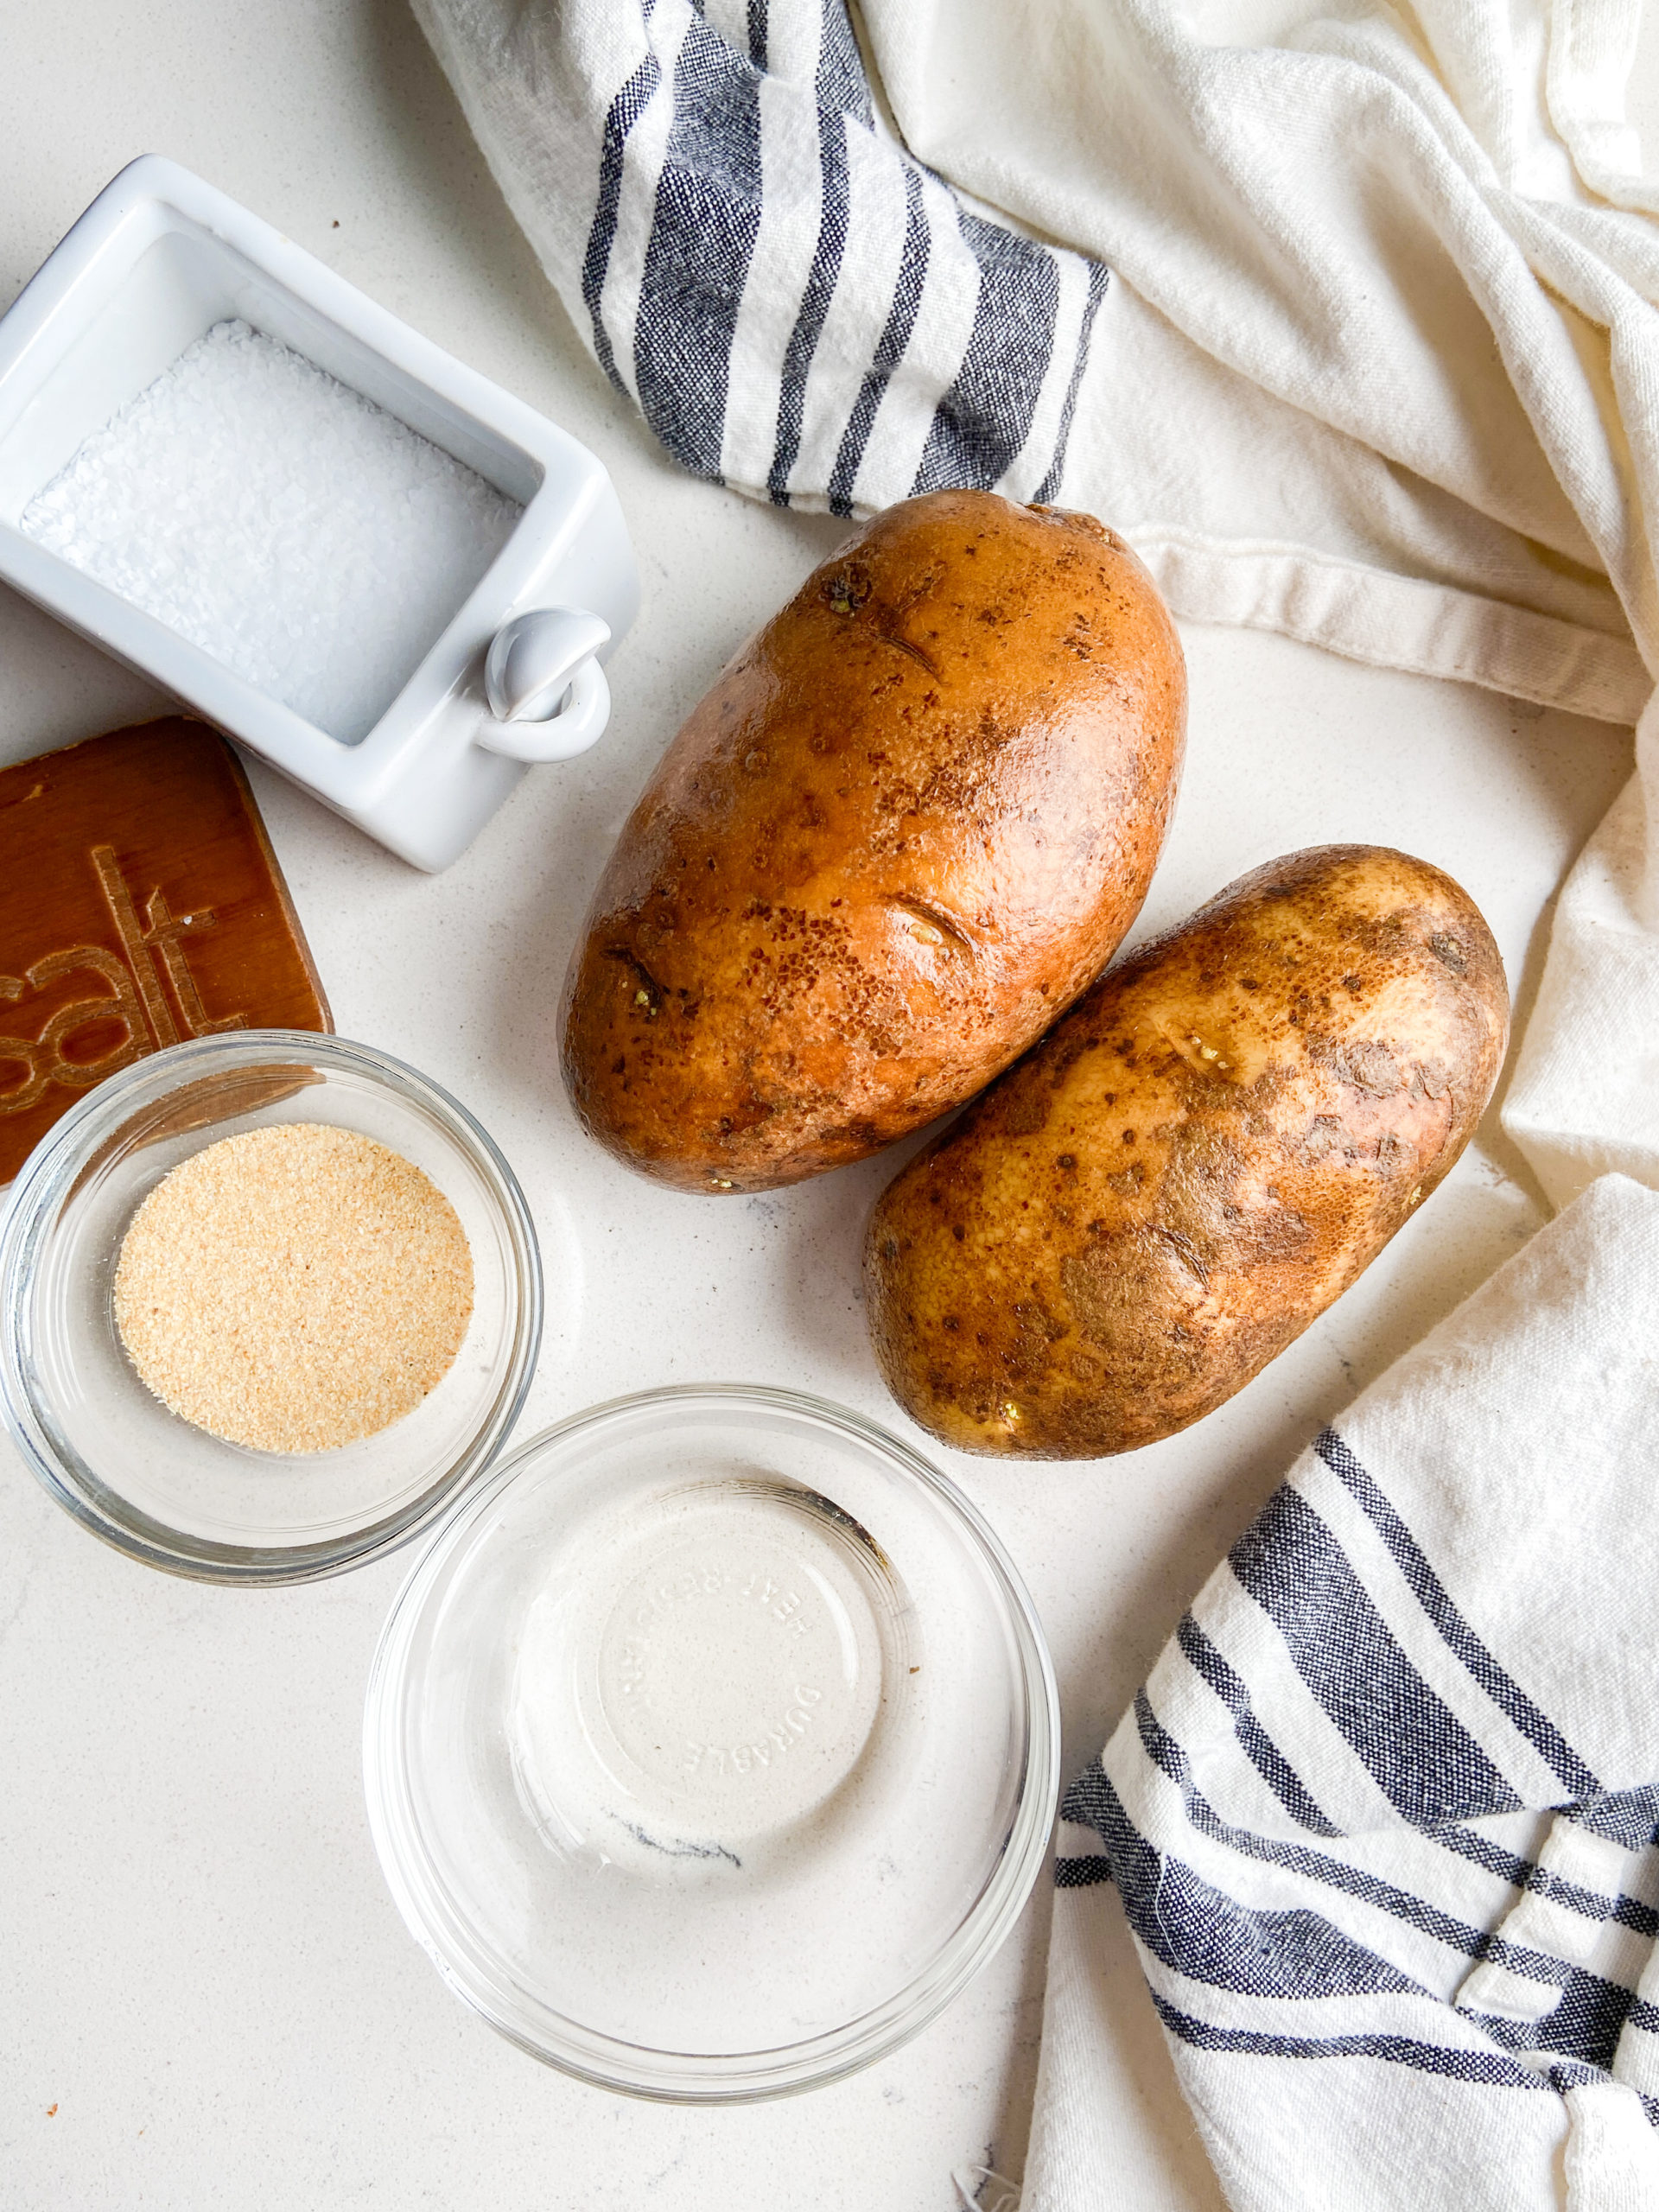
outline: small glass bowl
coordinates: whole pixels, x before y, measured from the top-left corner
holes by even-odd
[[[1013,1927],[1046,1858],[1057,1802],[1058,1714],[1052,1669],[1033,1605],[995,1536],[952,1484],[906,1446],[850,1412],[779,1389],[707,1385],[658,1389],[582,1412],[520,1446],[449,1516],[395,1600],[373,1663],[364,1726],[370,1827],[404,1920],[459,1995],[531,2056],[600,2086],[668,2101],[735,2102],[804,2090],[872,2063],[922,2028],[987,1961]]]
[[[491,1461],[517,1418],[535,1365],[543,1321],[540,1262],[528,1209],[511,1168],[477,1122],[440,1087],[394,1058],[359,1043],[305,1032],[260,1030],[197,1039],[140,1060],[99,1084],[57,1122],[22,1166],[0,1231],[0,1394],[8,1428],[45,1486],[86,1528],[137,1560],[195,1580],[269,1585],[315,1579],[363,1564],[412,1537]],[[378,1433],[331,1451],[292,1456],[226,1443],[171,1413],[137,1377],[115,1330],[111,1288],[121,1243],[138,1204],[172,1167],[210,1142],[256,1128],[299,1122],[340,1125],[377,1140],[419,1166],[454,1206],[471,1247],[474,1276],[474,1314],[454,1365],[415,1410]]]

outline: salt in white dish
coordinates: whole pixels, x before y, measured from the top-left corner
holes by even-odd
[[[639,608],[638,579],[620,506],[603,466],[575,440],[416,333],[251,213],[179,166],[153,156],[133,162],[99,196],[0,321],[0,578],[188,703],[418,868],[442,869],[464,849],[533,761],[567,759],[598,738],[609,708],[601,663]],[[86,443],[218,325],[238,319],[296,353],[462,465],[522,512],[497,553],[359,743],[344,741],[22,529],[23,514]],[[546,634],[570,664],[542,655],[540,696],[495,701],[520,720],[493,711],[485,671],[493,640],[551,614]]]
[[[344,744],[366,737],[512,532],[523,510],[473,471],[298,354],[237,318],[214,326],[82,446],[22,512],[22,531]]]

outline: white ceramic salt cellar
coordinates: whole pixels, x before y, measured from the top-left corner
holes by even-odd
[[[533,762],[566,760],[596,741],[606,725],[609,698],[601,665],[638,612],[638,579],[620,506],[605,468],[584,447],[508,393],[439,349],[235,201],[169,161],[145,156],[124,168],[73,226],[0,321],[0,578],[175,695],[415,866],[437,871],[456,859]],[[25,510],[83,444],[217,325],[235,318],[291,349],[448,454],[523,509],[505,543],[365,736],[345,744],[20,528]]]

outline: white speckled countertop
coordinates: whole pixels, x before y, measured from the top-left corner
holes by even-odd
[[[643,2107],[564,2081],[504,2044],[452,1999],[398,1921],[372,1856],[359,1786],[359,1714],[369,1655],[404,1562],[291,1592],[198,1589],[134,1567],[79,1532],[0,1445],[0,2202],[10,2209],[442,2207],[626,2212],[950,2212],[956,2166],[1021,2170],[1039,2041],[1046,1897],[978,1984],[915,2043],[867,2074],[801,2101],[711,2113]],[[574,431],[612,467],[642,562],[645,610],[612,669],[617,712],[601,747],[569,767],[541,769],[447,875],[419,876],[259,766],[251,772],[343,1034],[371,1039],[428,1070],[486,1121],[518,1170],[537,1218],[550,1281],[550,1328],[521,1435],[582,1403],[665,1380],[753,1379],[816,1389],[906,1430],[868,1357],[856,1284],[862,1220],[891,1158],[749,1201],[680,1198],[628,1177],[579,1135],[556,1077],[553,1014],[568,950],[608,843],[666,737],[732,649],[841,536],[841,524],[767,512],[677,474],[592,365],[518,233],[401,0],[71,0],[30,10],[13,3],[0,36],[0,308],[116,168],[141,150],[168,153],[264,215],[416,327]],[[1179,817],[1141,926],[1166,925],[1246,868],[1296,845],[1348,838],[1401,844],[1449,868],[1484,907],[1527,1011],[1554,886],[1629,770],[1629,734],[1450,686],[1363,669],[1258,634],[1193,630],[1190,757]],[[1309,1433],[1487,1274],[1541,1218],[1526,1173],[1491,1122],[1447,1185],[1348,1296],[1238,1398],[1193,1432],[1116,1464],[1011,1466],[938,1454],[1008,1542],[1048,1625],[1063,1694],[1069,1772],[1096,1749],[1197,1586]],[[1120,2146],[1121,2204],[1186,2212],[1218,2206],[1124,1937],[1107,1991],[1121,2067],[1103,2126]],[[41,615],[0,594],[0,759],[16,759],[160,708],[157,697]]]

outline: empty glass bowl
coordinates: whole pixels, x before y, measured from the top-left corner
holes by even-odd
[[[1057,1797],[1058,1710],[1052,1668],[1031,1603],[996,1539],[958,1491],[909,1447],[850,1412],[778,1389],[710,1386],[655,1390],[584,1412],[521,1446],[455,1508],[412,1571],[390,1615],[372,1669],[365,1719],[365,1779],[372,1830],[399,1910],[453,1987],[501,2032],[545,2062],[610,2088],[683,2101],[732,2101],[801,2090],[870,2063],[916,2031],[966,1983],[1012,1928],[1046,1857]]]
[[[138,1061],[92,1090],[50,1130],[19,1173],[0,1234],[0,1395],[9,1430],[48,1490],[87,1528],[139,1560],[196,1579],[254,1583],[296,1582],[359,1565],[405,1541],[432,1519],[495,1454],[520,1410],[540,1343],[543,1294],[536,1239],[524,1198],[505,1159],[474,1119],[436,1084],[385,1053],[333,1036],[265,1029],[198,1039]],[[330,1451],[291,1456],[228,1444],[175,1415],[140,1381],[116,1333],[111,1287],[120,1247],[137,1206],[171,1167],[212,1141],[261,1126],[330,1122],[373,1138],[418,1166],[454,1205],[471,1247],[474,1281],[472,1319],[454,1364],[413,1412],[373,1435]]]

